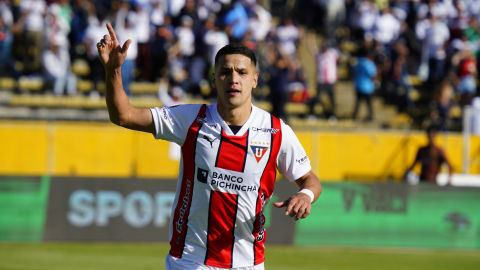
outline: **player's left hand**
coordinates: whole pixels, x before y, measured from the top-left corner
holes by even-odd
[[[278,208],[286,207],[285,215],[287,215],[294,218],[295,222],[300,219],[305,218],[310,214],[311,208],[311,197],[303,193],[299,193],[295,195],[290,197],[286,200],[282,202],[275,202],[273,205]]]

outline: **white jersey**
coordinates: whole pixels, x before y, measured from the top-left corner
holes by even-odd
[[[277,169],[291,181],[298,179],[311,170],[310,163],[302,146],[290,127],[268,113],[254,106],[248,120],[235,135],[218,113],[216,104],[212,105],[183,105],[151,109],[156,129],[155,138],[175,142],[181,146],[182,151],[176,197],[173,205],[169,236],[171,248],[170,252],[171,256],[211,266],[223,268],[232,268],[254,266],[264,262],[264,245],[266,232],[263,226],[265,222],[263,210],[272,195]]]

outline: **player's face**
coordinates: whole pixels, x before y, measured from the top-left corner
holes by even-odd
[[[252,89],[256,87],[258,79],[258,75],[254,66],[249,58],[243,55],[237,54],[231,54],[220,57],[218,65],[215,68],[215,73],[213,73],[213,86],[217,89],[219,106],[224,106],[225,108],[232,109],[240,107],[243,105],[251,103],[251,97]]]

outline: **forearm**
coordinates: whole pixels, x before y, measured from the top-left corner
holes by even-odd
[[[314,173],[310,171],[302,181],[298,180],[296,181],[299,186],[299,190],[306,189],[307,189],[313,192],[314,196],[312,203],[316,201],[319,197],[322,191],[322,187],[320,182],[318,178]]]
[[[128,118],[129,111],[133,108],[129,102],[128,98],[123,88],[122,84],[121,71],[121,67],[114,70],[107,70],[105,84],[106,82],[106,102],[111,123],[121,126],[128,126]]]

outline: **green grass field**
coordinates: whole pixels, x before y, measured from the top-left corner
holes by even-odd
[[[303,269],[348,270],[352,269],[365,270],[402,270],[409,269],[434,270],[452,269],[459,270],[480,269],[480,251],[472,250],[440,250],[418,249],[375,248],[308,247],[285,246],[268,245],[266,249],[266,269],[272,270]],[[0,243],[0,269],[51,270],[64,269],[81,270],[112,269],[116,270],[131,269],[143,270],[150,269],[165,269],[164,259],[170,247],[165,243],[27,243]]]

